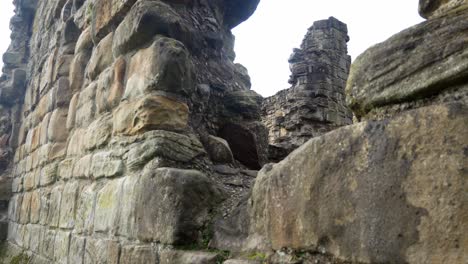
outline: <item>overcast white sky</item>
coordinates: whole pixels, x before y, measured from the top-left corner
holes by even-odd
[[[252,80],[253,89],[264,96],[269,96],[282,89],[290,87],[287,81],[290,75],[289,66],[287,61],[294,47],[298,47],[307,30],[314,21],[334,16],[347,24],[351,40],[349,44],[349,52],[353,59],[370,46],[386,39],[392,35],[406,28],[422,21],[417,12],[418,0],[289,0],[285,1],[277,0],[262,0],[255,14],[248,20],[235,29],[237,61],[247,67]],[[9,19],[13,13],[12,0],[0,0],[0,54],[4,52],[9,44]]]

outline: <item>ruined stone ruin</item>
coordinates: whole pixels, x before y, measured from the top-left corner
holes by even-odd
[[[270,159],[274,161],[282,160],[288,154],[311,139],[344,125],[352,124],[352,112],[346,105],[344,92],[351,62],[351,58],[347,53],[347,43],[349,39],[346,25],[332,17],[327,20],[315,22],[308,31],[303,41],[300,49],[295,49],[289,61],[292,74],[290,80],[292,88],[281,91],[274,96],[265,99],[262,105],[262,115],[264,123],[269,130]]]
[[[290,60],[292,88],[266,99],[252,91],[247,69],[234,62],[234,38],[230,30],[250,17],[260,0],[47,0],[14,0],[16,14],[11,20],[11,45],[3,57],[4,65],[0,81],[0,263],[228,264],[363,263],[443,263],[466,264],[468,257],[468,9],[468,0],[420,0],[420,14],[428,19],[363,52],[351,65],[346,46],[348,39],[346,25],[334,18],[317,22],[310,28],[300,49],[295,50]]]

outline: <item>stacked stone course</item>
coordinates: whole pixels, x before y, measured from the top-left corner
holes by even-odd
[[[15,16],[12,20],[12,44],[3,58],[5,65],[0,85],[1,120],[0,165],[3,186],[12,186],[12,195],[2,193],[2,200],[10,200],[8,216],[8,252],[25,252],[33,263],[191,263],[193,258],[206,262],[219,261],[219,254],[200,251],[195,254],[176,249],[186,246],[206,250],[203,240],[209,229],[211,219],[226,198],[237,196],[253,181],[255,174],[248,169],[258,169],[266,162],[266,130],[260,122],[260,96],[250,90],[250,80],[244,67],[234,63],[232,28],[251,16],[259,1],[243,1],[234,6],[228,1],[71,0],[35,1],[15,0]],[[244,142],[243,137],[249,138],[248,144],[239,150],[230,147],[235,141]],[[247,160],[240,151],[247,151],[249,155]]]

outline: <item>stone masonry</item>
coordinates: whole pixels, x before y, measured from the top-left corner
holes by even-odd
[[[8,220],[7,252],[11,255],[22,253],[33,263],[194,263],[193,258],[202,263],[220,262],[224,257],[217,253],[205,252],[212,216],[237,199],[253,181],[257,171],[266,161],[267,131],[260,121],[261,96],[250,90],[250,79],[244,66],[234,63],[234,40],[231,29],[249,17],[257,7],[258,0],[231,1],[129,0],[15,0],[15,16],[11,19],[12,43],[3,57],[5,64],[0,82],[0,206],[0,238],[6,238],[6,224]],[[181,250],[187,247],[201,250],[196,253]]]
[[[315,22],[309,29],[299,49],[295,49],[289,60],[291,72],[290,82],[293,87],[281,91],[274,96],[265,99],[262,106],[262,114],[263,122],[269,128],[270,160],[279,161],[292,151],[306,142],[313,137],[319,136],[338,127],[352,124],[352,113],[345,103],[344,90],[350,67],[351,59],[347,54],[347,44],[349,40],[347,26],[331,16],[329,19]]]
[[[420,0],[420,14],[428,19],[363,52],[352,65],[346,52],[347,32],[345,25],[333,18],[315,23],[291,58],[291,88],[265,101],[263,108],[265,127],[262,123],[261,97],[250,89],[250,79],[244,66],[234,63],[234,38],[230,30],[253,14],[260,0],[14,0],[15,14],[11,21],[12,43],[2,58],[5,64],[0,81],[0,263],[135,264],[289,264],[302,263],[358,264],[391,263],[428,264],[437,263],[466,264],[468,248],[467,168],[468,160],[468,0]],[[299,145],[304,144],[276,164],[267,164],[268,131],[272,132],[269,144],[284,152],[269,153],[278,160]],[[350,124],[352,115],[345,106],[343,92],[349,69],[345,92],[356,123],[324,133],[339,126]]]

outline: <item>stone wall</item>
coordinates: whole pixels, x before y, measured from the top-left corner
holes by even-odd
[[[245,68],[234,63],[232,28],[248,18],[255,10],[259,0],[228,1],[142,0],[15,0],[15,16],[12,20],[12,43],[3,58],[5,65],[0,83],[0,228],[8,222],[7,240],[2,246],[0,260],[7,263],[160,263],[164,264],[355,263],[445,263],[464,264],[468,257],[466,184],[468,132],[467,1],[421,1],[421,13],[429,19],[369,49],[353,62],[346,88],[347,100],[360,122],[309,140],[280,163],[267,165],[257,174],[266,161],[268,130],[276,130],[272,122],[267,130],[260,121],[262,98],[250,89],[250,80]],[[310,133],[304,135],[291,128],[285,147],[293,146],[321,132],[303,120],[312,120],[328,127],[350,123],[351,114],[343,108],[342,89],[349,64],[346,48],[347,35],[344,24],[332,18],[315,24],[300,50],[291,58],[293,88],[277,97],[300,107],[284,117]],[[0,239],[6,234],[0,229]]]
[[[289,60],[292,74],[289,81],[292,85],[290,89],[283,90],[271,97],[264,99],[262,107],[262,120],[269,130],[270,160],[279,161],[292,151],[306,142],[312,137],[316,137],[341,126],[352,124],[352,112],[347,106],[345,101],[344,90],[350,67],[351,59],[347,54],[347,43],[349,39],[346,25],[331,16],[329,19],[315,22],[309,29],[299,49],[295,49]]]
[[[15,15],[12,19],[12,43],[3,57],[5,64],[0,84],[0,159],[1,187],[13,190],[8,213],[8,253],[24,252],[33,263],[192,263],[215,263],[225,258],[222,254],[204,251],[209,237],[212,217],[234,202],[252,183],[258,169],[266,162],[267,131],[260,122],[261,97],[250,89],[250,79],[244,66],[234,63],[234,38],[230,30],[250,16],[258,5],[259,0],[231,1],[69,0],[34,1],[15,0]],[[2,203],[10,198],[8,192],[2,192]],[[182,251],[186,248],[203,250],[197,253]],[[0,213],[7,208],[0,204]]]

